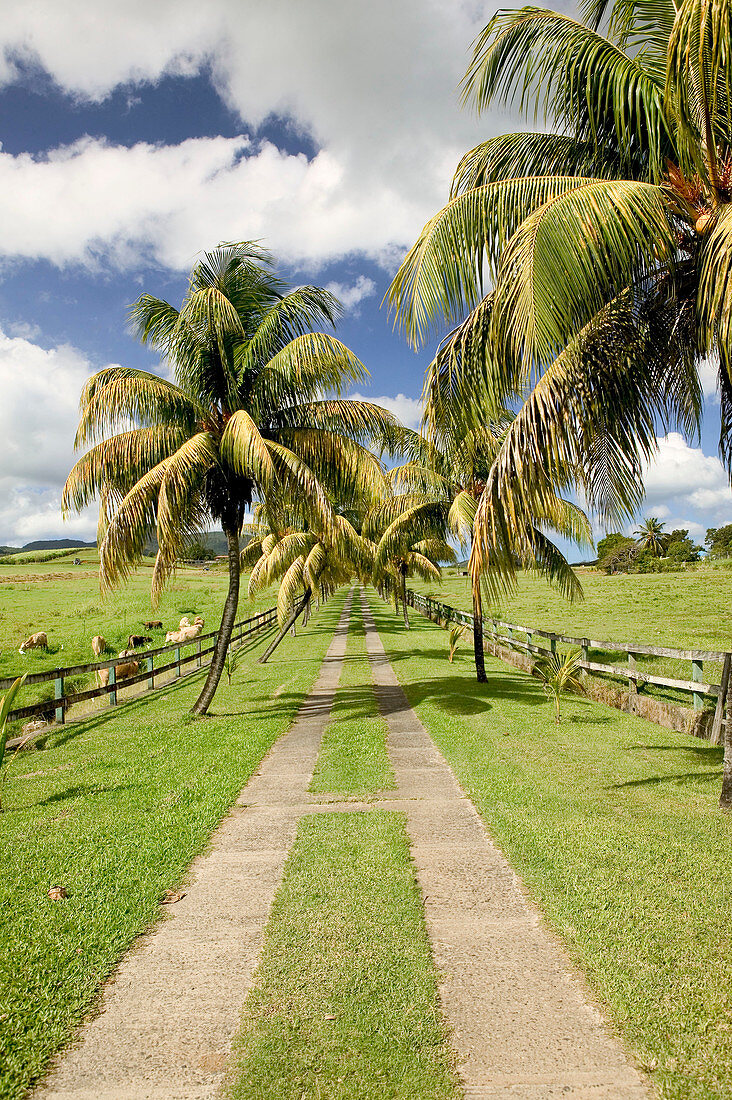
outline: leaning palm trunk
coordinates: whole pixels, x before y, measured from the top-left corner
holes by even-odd
[[[265,664],[269,658],[281,642],[287,633],[295,624],[299,616],[309,608],[312,594],[311,588],[307,587],[299,604],[293,610],[287,621],[283,626],[277,636],[259,659],[259,663]]]
[[[406,585],[406,573],[401,570],[401,594],[403,609],[404,626],[408,629],[410,629],[407,600]]]
[[[193,707],[191,713],[200,716],[205,715],[212,701],[225,666],[225,661],[238,608],[240,577],[240,556],[238,531],[224,528],[227,541],[229,565],[229,587],[211,663],[206,681],[199,697]]]
[[[482,683],[487,682],[484,659],[483,623],[482,602],[479,587],[474,583],[472,595],[473,603],[473,636],[474,654],[477,682]]]

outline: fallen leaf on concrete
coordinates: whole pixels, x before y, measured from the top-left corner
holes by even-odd
[[[52,886],[48,891],[48,897],[54,901],[64,900],[68,895],[66,889],[62,886]]]
[[[173,904],[179,901],[185,896],[185,892],[176,892],[169,890],[167,890],[164,897],[161,900],[161,904]]]

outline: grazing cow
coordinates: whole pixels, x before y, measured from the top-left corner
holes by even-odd
[[[135,676],[140,671],[140,665],[138,661],[131,661],[115,666],[115,682],[118,683],[122,680]],[[109,682],[109,669],[99,669],[98,675],[101,686],[108,686]],[[119,653],[120,657],[131,656],[126,649]]]
[[[182,628],[177,631],[171,631],[166,634],[165,644],[169,644],[179,645],[188,643],[198,638],[202,631],[203,625],[203,620]]]
[[[144,645],[152,641],[152,637],[135,635],[131,634],[128,638],[127,647],[128,650],[133,650],[137,647]]]
[[[32,634],[21,646],[18,652],[22,654],[31,649],[44,648],[44,649],[48,647],[47,633],[42,631]]]
[[[163,623],[159,620],[150,620],[152,621],[147,621],[142,624],[144,628],[148,630],[153,629],[162,629]]]
[[[107,650],[107,643],[103,636],[96,635],[91,639],[91,648],[95,656],[100,656]]]

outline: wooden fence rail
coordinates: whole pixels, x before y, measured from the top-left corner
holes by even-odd
[[[111,706],[117,705],[117,693],[122,684],[126,687],[146,681],[148,690],[155,688],[155,677],[174,670],[177,677],[181,676],[183,667],[195,663],[195,668],[201,668],[206,657],[213,652],[218,631],[213,631],[182,645],[169,644],[153,649],[142,650],[132,655],[79,665],[66,667],[28,675],[24,687],[54,681],[54,699],[28,705],[9,712],[9,720],[23,719],[45,714],[54,709],[56,723],[65,722],[65,712],[70,706],[92,698],[109,695]],[[235,643],[274,625],[277,620],[277,608],[269,609],[235,624],[232,631],[231,643]],[[65,693],[65,680],[72,676],[96,672],[102,669],[109,669],[109,681],[107,685],[70,693]],[[130,664],[130,660],[140,662],[140,672],[120,682],[116,681],[115,670],[118,665]],[[174,655],[173,659],[162,665],[155,665],[155,658],[161,654]],[[0,692],[10,687],[15,677],[0,679]],[[180,650],[192,648],[192,652],[182,655]],[[209,645],[204,648],[201,644],[208,641]]]
[[[722,651],[686,650],[635,643],[626,643],[565,635],[491,618],[485,618],[483,627],[484,639],[492,644],[525,651],[529,655],[545,655],[555,653],[558,643],[579,647],[583,653],[579,666],[586,671],[627,681],[630,690],[638,690],[638,685],[650,684],[692,694],[694,710],[703,710],[705,696],[717,697],[716,707],[711,736],[711,744],[719,744],[729,682],[732,654]],[[441,601],[407,590],[407,603],[427,617],[461,624],[473,628],[473,616]],[[647,673],[637,668],[636,657],[642,655],[659,656],[691,662],[691,678],[687,680]],[[628,653],[628,665],[607,664],[590,660],[589,649]],[[704,682],[703,667],[705,660],[722,663],[721,684]],[[538,643],[536,638],[547,641],[549,646]],[[525,640],[518,638],[516,634],[525,635]]]

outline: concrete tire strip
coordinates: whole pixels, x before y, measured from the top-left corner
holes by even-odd
[[[378,704],[388,726],[388,745],[411,841],[411,850],[424,900],[427,928],[440,978],[441,1009],[448,1024],[466,1097],[472,1100],[646,1100],[652,1094],[617,1042],[565,950],[546,928],[515,873],[488,835],[478,814],[407,700],[376,630],[372,613],[362,593],[366,642]]]
[[[185,895],[151,933],[138,939],[105,988],[99,1014],[83,1027],[78,1041],[71,1045],[33,1095],[40,1100],[209,1100],[218,1095],[246,996],[260,955],[265,925],[301,815],[308,810],[306,794],[341,673],[350,619],[351,592],[316,681],[289,731],[275,743],[214,835],[208,853],[193,862]]]

